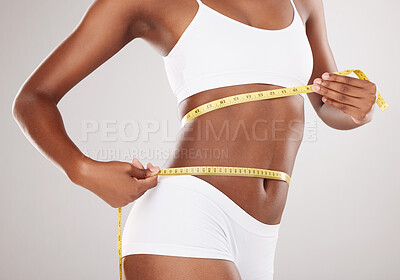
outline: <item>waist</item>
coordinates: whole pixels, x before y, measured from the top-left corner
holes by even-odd
[[[301,143],[302,130],[298,129],[297,133],[293,133],[293,137],[286,137],[287,132],[281,129],[273,133],[267,133],[271,130],[266,129],[260,125],[259,129],[246,129],[246,125],[241,125],[222,128],[221,126],[214,126],[210,121],[211,125],[207,128],[195,129],[196,133],[182,134],[168,160],[162,168],[190,167],[199,166],[236,167],[243,168],[260,169],[284,172],[290,176],[292,172],[298,149]],[[231,185],[233,181],[244,181],[244,179],[231,177],[229,175],[225,178],[221,178],[215,179],[224,185]],[[261,186],[263,181],[258,178],[259,179],[252,180]],[[248,177],[253,177],[248,171]],[[235,173],[241,173],[241,171],[235,171]]]
[[[267,90],[282,89],[285,87],[275,85],[256,83],[252,84],[243,84],[212,89],[200,92],[193,95],[185,99],[180,102],[178,108],[178,113],[181,120],[186,113],[199,106],[207,103],[211,101],[236,95],[244,93],[254,92]],[[293,98],[296,99],[301,100],[300,102],[305,99],[300,95]]]
[[[193,119],[181,128],[174,152],[162,168],[165,169],[178,167],[211,166],[256,168],[283,172],[290,176],[292,172],[296,155],[303,137],[304,123],[304,98],[297,95],[273,99],[244,103],[222,108],[199,116]],[[287,182],[280,180],[271,180],[249,176],[242,177],[219,175],[218,176],[202,175],[194,175],[219,189],[244,209],[264,220],[277,222],[280,218],[288,188]],[[280,88],[275,86],[256,84],[215,89],[199,93],[184,100],[178,108],[181,117],[198,106],[217,99],[247,92]],[[276,198],[273,203],[267,203],[272,197]]]
[[[194,119],[181,128],[173,154],[163,168],[194,166],[229,166],[259,168],[291,173],[297,152],[303,137],[304,123],[304,102],[302,96],[289,96],[284,98],[245,103],[219,109],[200,116]],[[207,92],[201,93],[181,103],[181,109],[186,106],[186,110],[181,110],[182,114],[203,102],[211,96],[215,99],[222,95],[228,96],[225,88],[223,93],[212,94]],[[232,180],[243,180],[245,179],[217,178],[222,185],[231,185]],[[258,90],[260,85],[249,85],[254,87],[249,89],[247,84],[243,91]],[[230,95],[236,95],[238,91],[231,91]],[[258,185],[263,184],[258,178]]]
[[[284,154],[289,163],[293,160],[303,138],[304,126],[304,98],[298,95],[281,98],[238,104],[216,110],[199,116],[187,123],[180,130],[178,140],[175,151],[175,155],[180,164],[198,165],[219,163],[219,165],[229,165],[243,163],[239,166],[268,168],[272,165],[286,169],[285,164],[275,159]],[[212,90],[194,95],[180,103],[179,109],[180,117],[184,116],[187,112],[198,106],[219,98],[253,91],[275,89],[280,87],[268,85],[252,84]]]

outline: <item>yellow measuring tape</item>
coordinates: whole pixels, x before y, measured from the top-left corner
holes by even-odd
[[[182,119],[182,127],[187,123],[197,117],[208,112],[214,111],[214,110],[238,104],[249,102],[283,97],[306,93],[310,93],[313,92],[311,84],[306,86],[303,86],[270,90],[247,93],[240,94],[218,99],[204,104],[195,108],[187,113]],[[348,75],[353,72],[357,75],[359,79],[364,80],[369,80],[363,72],[359,70],[344,70],[346,71],[335,72],[333,73],[340,75]],[[382,111],[388,108],[388,104],[387,104],[378,91],[376,102]]]
[[[311,85],[297,87],[277,89],[240,94],[218,99],[204,104],[195,108],[186,114],[182,120],[182,126],[197,117],[211,111],[233,105],[248,102],[283,97],[299,94],[313,92]],[[180,167],[160,169],[157,175],[207,175],[238,176],[255,177],[285,181],[289,185],[290,181],[290,177],[286,172],[264,169],[240,167],[210,166],[193,166],[191,167]],[[118,244],[119,266],[120,280],[123,280],[122,257],[121,222],[122,208],[118,208]],[[335,74],[344,75],[348,75],[354,72],[360,80],[369,80],[363,72],[359,70],[344,70],[346,71],[334,72]],[[388,105],[378,91],[377,96],[376,103],[382,111],[387,109]]]
[[[265,169],[252,168],[242,167],[236,167],[214,166],[192,166],[190,167],[180,167],[161,169],[160,170],[157,175],[210,175],[233,176],[237,176],[254,177],[279,180],[285,181],[289,186],[290,180],[290,176],[284,172]]]

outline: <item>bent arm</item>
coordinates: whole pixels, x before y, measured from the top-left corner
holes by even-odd
[[[57,107],[58,103],[67,92],[127,44],[135,38],[140,37],[145,30],[145,25],[139,23],[139,7],[135,6],[137,1],[107,0],[96,0],[89,8],[77,27],[39,66],[23,84],[16,97],[13,104],[13,114],[15,119],[24,133],[33,145],[46,157],[66,173],[69,178],[73,181],[83,166],[84,162],[88,160],[67,135],[60,112]]]
[[[306,6],[308,11],[308,17],[306,23],[306,32],[312,50],[314,63],[313,72],[308,84],[312,84],[315,79],[321,77],[323,73],[327,72],[330,73],[338,71],[328,40],[327,35],[323,4],[321,0],[311,0],[309,1],[304,1],[304,6]],[[308,97],[313,107],[317,114],[324,123],[333,128],[343,130],[353,129],[362,125],[354,122],[351,116],[336,108],[327,104],[322,101],[322,96],[314,92],[308,93]]]

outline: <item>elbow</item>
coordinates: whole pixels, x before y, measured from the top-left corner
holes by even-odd
[[[28,113],[29,109],[35,101],[35,95],[29,92],[25,91],[21,91],[19,92],[18,92],[12,104],[12,115],[15,121],[20,125],[23,123]]]
[[[357,123],[353,120],[351,116],[333,107],[329,106],[325,106],[323,105],[320,109],[316,111],[318,116],[322,121],[325,124],[329,127],[336,130],[352,130],[361,126],[367,123],[368,122],[362,123]]]
[[[27,95],[22,92],[18,92],[18,93],[14,99],[12,105],[12,115],[14,119],[17,123],[20,123],[23,117],[24,107],[26,106],[27,100]]]
[[[339,120],[330,118],[325,118],[320,116],[320,118],[324,124],[331,128],[335,130],[339,130],[343,131],[348,130],[352,130],[359,127],[363,125],[364,124],[357,124],[352,121],[348,119],[343,119]]]
[[[346,130],[352,130],[360,126],[361,125],[350,125],[345,124],[341,125],[327,125],[331,128],[337,130],[345,131]]]
[[[13,101],[12,106],[12,115],[14,119],[19,125],[23,125],[24,122],[32,116],[33,112],[34,114],[38,108],[43,108],[43,103],[44,99],[50,99],[46,95],[41,93],[24,89],[26,90],[20,90],[17,94]],[[52,103],[54,101],[50,100]]]

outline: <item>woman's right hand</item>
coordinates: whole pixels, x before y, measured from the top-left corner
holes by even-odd
[[[79,175],[74,178],[70,178],[74,183],[87,189],[94,193],[102,199],[112,207],[117,208],[122,207],[132,202],[141,196],[148,190],[156,186],[158,182],[157,179],[158,177],[159,167],[148,163],[146,169],[135,157],[131,163],[115,161],[105,162],[96,161],[86,157],[80,165]]]
[[[156,173],[144,168],[140,164],[113,161],[109,162],[99,162],[85,157],[68,135],[58,105],[59,101],[76,85],[135,38],[144,38],[150,31],[154,33],[156,29],[145,12],[152,4],[145,1],[129,1],[95,0],[72,33],[50,53],[22,85],[13,104],[13,115],[21,129],[34,146],[66,174],[72,182],[93,192],[113,207],[121,207],[132,201],[157,184],[157,178]]]

